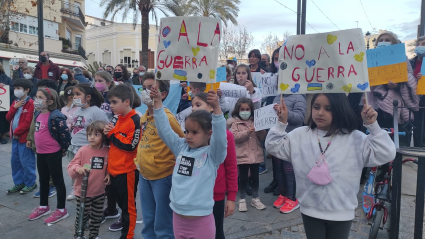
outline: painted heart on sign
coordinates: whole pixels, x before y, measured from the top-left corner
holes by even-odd
[[[287,84],[281,83],[279,86],[282,92],[283,91],[284,91],[288,89],[289,85]]]
[[[352,84],[348,84],[348,85],[342,87],[343,90],[349,93],[350,93],[352,88]]]
[[[210,75],[209,73],[210,79],[215,79],[216,75],[216,74],[214,70],[210,70]]]
[[[200,48],[198,47],[196,48],[192,47],[192,51],[195,57],[197,55],[200,50]]]
[[[330,34],[328,34],[327,37],[327,43],[330,45],[336,41],[337,40],[337,36],[334,36]]]
[[[358,88],[363,91],[367,89],[369,85],[369,83],[367,82],[363,84],[358,84],[357,87]]]
[[[168,48],[170,46],[171,42],[169,41],[165,41],[164,39],[163,43],[165,48]]]
[[[296,83],[298,84],[295,84],[293,88],[291,88],[291,92],[293,93],[297,93],[298,92],[300,88],[300,84]]]
[[[307,60],[306,63],[308,67],[309,65],[309,69],[310,68],[316,64],[316,62],[314,59],[310,61]]]
[[[359,53],[361,54],[356,54],[354,55],[354,59],[359,62],[362,62],[363,61],[364,53],[362,52]]]

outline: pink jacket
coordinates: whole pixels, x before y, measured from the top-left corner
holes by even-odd
[[[81,196],[81,188],[83,176],[75,171],[87,164],[91,166],[86,197],[94,197],[99,196],[105,193],[105,187],[104,178],[107,173],[107,167],[109,147],[105,146],[100,150],[92,149],[87,145],[80,148],[74,158],[69,164],[67,170],[72,179],[75,179],[74,189],[77,196]]]
[[[248,121],[244,121],[238,118],[231,118],[227,120],[227,126],[233,134],[235,139],[236,152],[237,160],[237,164],[255,164],[264,162],[264,158],[263,149],[261,145],[261,140],[264,140],[267,134],[266,130],[262,130],[257,132],[248,132],[250,127],[255,127],[252,116]]]
[[[416,94],[417,84],[417,79],[413,75],[413,71],[410,63],[407,58],[408,82],[398,83],[399,87],[395,89],[389,89],[386,85],[382,85],[371,87],[371,92],[368,93],[370,101],[369,104],[373,106],[376,109],[380,109],[385,112],[393,115],[393,101],[396,100],[398,101],[398,106],[404,106],[411,107],[413,111],[419,111],[419,98]],[[409,109],[405,108],[398,108],[398,119],[399,125],[409,121]],[[374,96],[374,94],[378,94],[383,96],[381,98]],[[414,120],[413,114],[411,114],[411,120]]]

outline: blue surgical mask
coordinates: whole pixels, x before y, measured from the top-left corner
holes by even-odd
[[[383,47],[392,45],[392,43],[390,42],[378,42],[377,47],[378,48],[379,47]]]
[[[239,116],[242,118],[240,119],[247,120],[251,117],[251,112],[249,111],[240,111]]]
[[[425,46],[418,46],[414,49],[416,50],[414,51],[416,55],[420,57],[424,57],[425,55]]]
[[[141,77],[146,73],[144,72],[140,72],[139,75]]]
[[[63,80],[68,80],[68,75],[66,74],[62,74],[61,77]]]
[[[189,91],[188,94],[190,98],[193,98],[195,96],[192,91]]]

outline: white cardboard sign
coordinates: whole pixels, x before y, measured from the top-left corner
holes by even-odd
[[[192,112],[192,107],[190,107],[186,109],[175,115],[175,116],[177,120],[180,125],[183,132],[185,131],[185,121],[186,117],[190,115]]]
[[[273,108],[275,104],[273,104],[254,110],[254,123],[255,131],[261,131],[259,130],[269,129],[278,123],[278,116],[276,112]]]
[[[275,96],[279,95],[278,90],[278,75],[276,74],[270,73],[266,73],[262,74],[258,72],[256,72],[251,74],[254,82],[260,90],[261,92],[262,97]]]
[[[279,93],[288,94],[321,93],[340,93],[361,92],[370,91],[368,73],[366,51],[364,38],[361,28],[324,33],[290,36],[279,51]]]
[[[220,85],[219,89],[222,91],[224,97],[237,98],[247,97],[247,89],[243,86],[238,85],[231,83],[221,82]]]
[[[221,36],[221,21],[219,18],[207,17],[170,17],[166,18],[162,18],[158,37],[156,78],[159,79],[211,83],[216,83],[216,73],[218,60],[219,44]]]
[[[4,85],[6,86],[0,87],[0,111],[9,111],[10,107],[10,89],[9,85]]]

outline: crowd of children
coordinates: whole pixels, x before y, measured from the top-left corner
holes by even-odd
[[[65,206],[66,200],[76,199],[77,206],[76,219],[82,212],[84,225],[75,222],[75,236],[81,236],[78,228],[85,225],[90,229],[89,239],[98,238],[100,224],[107,219],[120,217],[115,230],[121,230],[121,239],[133,238],[137,216],[135,199],[139,188],[144,224],[142,234],[144,238],[224,238],[223,220],[234,213],[236,197],[239,191],[238,211],[247,212],[246,196],[252,193],[251,206],[259,210],[267,208],[259,198],[259,177],[260,163],[264,162],[268,153],[272,156],[274,176],[279,195],[273,205],[283,213],[290,213],[300,207],[308,238],[323,238],[321,234],[336,235],[340,238],[347,238],[357,203],[358,182],[363,167],[381,165],[394,158],[395,149],[387,133],[381,130],[376,122],[377,112],[365,104],[361,114],[364,123],[371,133],[367,136],[357,130],[356,117],[350,107],[346,96],[342,94],[314,94],[307,126],[303,126],[307,105],[304,95],[289,95],[277,96],[274,101],[280,122],[269,131],[256,131],[254,125],[254,110],[261,106],[262,96],[252,79],[250,66],[240,65],[235,68],[233,83],[247,87],[246,96],[239,99],[224,97],[220,90],[205,92],[205,83],[191,84],[192,90],[187,92],[180,107],[192,107],[192,112],[184,121],[184,132],[172,112],[162,104],[170,92],[170,81],[155,79],[154,73],[146,72],[142,78],[142,90],[140,94],[127,84],[115,84],[108,72],[97,72],[91,84],[64,85],[62,97],[57,94],[57,86],[49,80],[40,80],[35,98],[31,99],[28,95],[34,87],[29,80],[19,79],[13,82],[15,99],[7,115],[7,120],[11,122],[13,186],[7,194],[32,192],[36,187],[36,164],[39,176],[39,206],[33,210],[27,219],[35,220],[48,215],[44,223],[55,223],[70,216]],[[72,180],[73,189],[67,198],[61,159],[65,156],[69,159],[67,171]],[[80,210],[82,178],[89,173],[84,212]],[[54,195],[52,190],[57,193],[57,209],[52,211],[47,198]],[[147,106],[146,112],[139,113],[135,109],[143,103]],[[227,121],[222,112],[230,112]],[[327,166],[326,170],[318,170],[323,164]],[[109,205],[104,209],[105,197]],[[121,215],[116,208],[116,203],[121,210]]]

